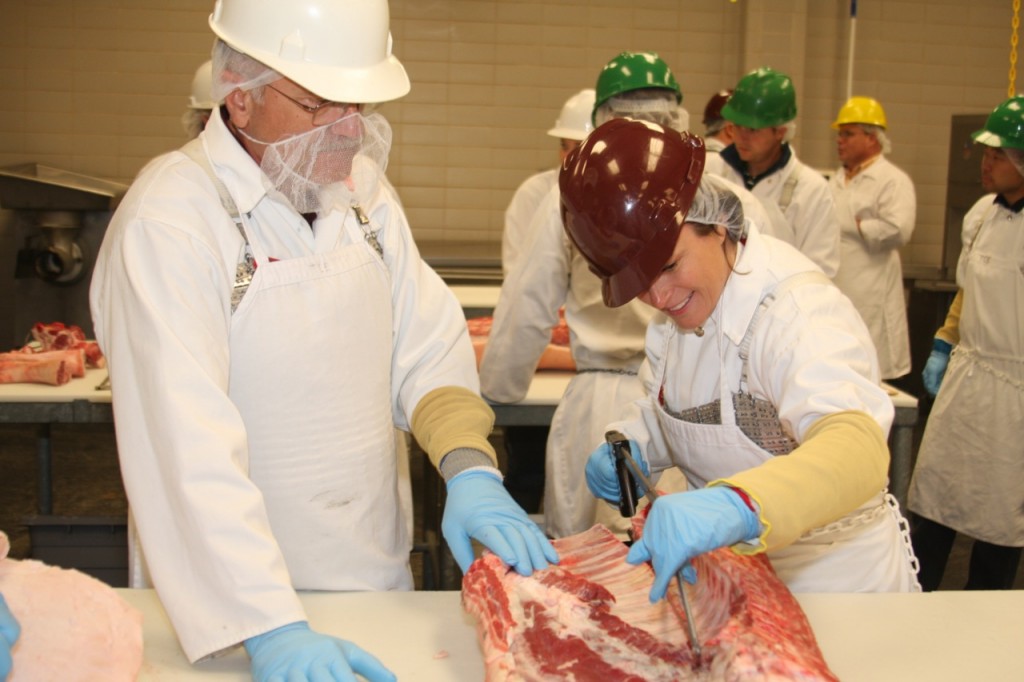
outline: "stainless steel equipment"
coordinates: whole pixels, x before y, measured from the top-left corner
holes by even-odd
[[[93,336],[88,304],[88,288],[94,260],[113,211],[127,189],[126,185],[33,163],[0,168],[0,351],[23,345],[32,325],[38,321],[59,321],[80,326],[89,337]]]

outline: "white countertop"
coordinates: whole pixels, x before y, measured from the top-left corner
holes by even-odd
[[[1020,679],[1024,666],[1024,591],[992,592],[944,592],[921,594],[818,594],[796,595],[810,621],[828,665],[843,682],[904,682],[921,679],[930,682]],[[482,681],[483,664],[473,621],[462,611],[459,592],[381,593],[309,593],[301,595],[313,628],[356,642],[382,659],[401,680],[419,682]],[[185,659],[154,591],[119,589],[118,593],[144,613],[145,661],[139,681],[201,680],[250,681],[247,658],[240,649],[224,657],[190,666]]]

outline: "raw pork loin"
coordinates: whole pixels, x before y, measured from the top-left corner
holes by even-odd
[[[86,361],[89,367],[102,368],[106,366],[106,362],[97,342],[87,340],[82,329],[76,325],[66,325],[60,322],[54,322],[49,324],[39,323],[34,324],[31,332],[33,339],[40,344],[44,351],[80,348],[85,352]]]
[[[626,547],[600,524],[584,533],[553,541],[561,557],[560,563],[526,578],[506,568],[496,556],[487,552],[473,564],[463,579],[463,607],[476,618],[488,682],[508,681],[572,680],[576,682],[715,680],[837,680],[826,665],[801,607],[775,574],[766,556],[741,556],[725,548],[698,557],[694,562],[699,577],[696,585],[687,588],[703,650],[699,660],[689,645],[681,602],[673,587],[668,598],[653,605],[647,599],[654,575],[649,565],[631,566],[625,562]]]
[[[576,367],[571,353],[570,342],[570,332],[564,317],[564,311],[560,311],[558,324],[552,328],[550,341],[543,353],[538,363],[538,369],[545,369],[575,371]],[[476,355],[477,365],[479,367],[489,336],[493,322],[493,317],[487,316],[467,319],[467,324]]]
[[[21,627],[21,634],[12,650],[13,666],[8,682],[114,682],[136,680],[143,661],[142,614],[124,600],[109,586],[79,571],[63,569],[32,560],[15,560],[6,558],[10,548],[7,536],[0,531],[0,591]]]

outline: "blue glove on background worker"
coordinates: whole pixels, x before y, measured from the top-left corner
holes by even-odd
[[[244,645],[251,659],[251,678],[256,682],[296,680],[312,680],[327,682],[358,682],[357,674],[372,682],[394,682],[397,678],[378,659],[350,642],[312,631],[305,620],[289,624],[247,639]]]
[[[949,361],[952,345],[942,339],[936,338],[933,341],[933,347],[922,373],[922,377],[925,388],[932,397],[936,396],[944,376]]]
[[[621,492],[615,468],[615,459],[612,447],[610,443],[605,442],[598,446],[589,456],[585,468],[585,474],[588,487],[594,496],[614,504],[619,504]],[[649,466],[641,454],[638,444],[634,440],[629,440],[630,451],[633,458],[645,476],[650,476]],[[646,490],[640,482],[636,481],[637,494],[638,498],[646,494]]]
[[[10,610],[4,598],[0,594],[0,681],[6,680],[12,668],[12,659],[11,650],[20,635],[20,626]]]
[[[495,554],[506,564],[525,577],[558,561],[557,552],[541,530],[507,492],[499,476],[489,470],[469,469],[458,474],[447,481],[447,497],[442,522],[442,532],[460,569],[465,573],[474,559],[471,539],[475,539]]]
[[[718,548],[757,538],[762,530],[757,516],[735,490],[725,485],[660,496],[652,505],[643,529],[642,537],[632,545],[627,555],[627,562],[634,565],[650,561],[656,576],[649,595],[652,603],[665,597],[668,585],[681,568],[684,580],[692,584],[696,582],[696,571],[690,562],[694,557]]]

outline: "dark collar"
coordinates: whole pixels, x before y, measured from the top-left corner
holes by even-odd
[[[789,161],[792,155],[790,147],[787,143],[783,143],[780,158],[772,166],[759,176],[754,177],[749,174],[747,167],[747,163],[740,158],[733,143],[720,152],[722,159],[724,160],[742,176],[746,189],[751,190],[761,180],[782,169]]]
[[[1001,193],[995,197],[994,203],[998,204],[1006,208],[1013,213],[1020,213],[1024,207],[1024,198],[1018,200],[1014,205],[1010,205]]]

